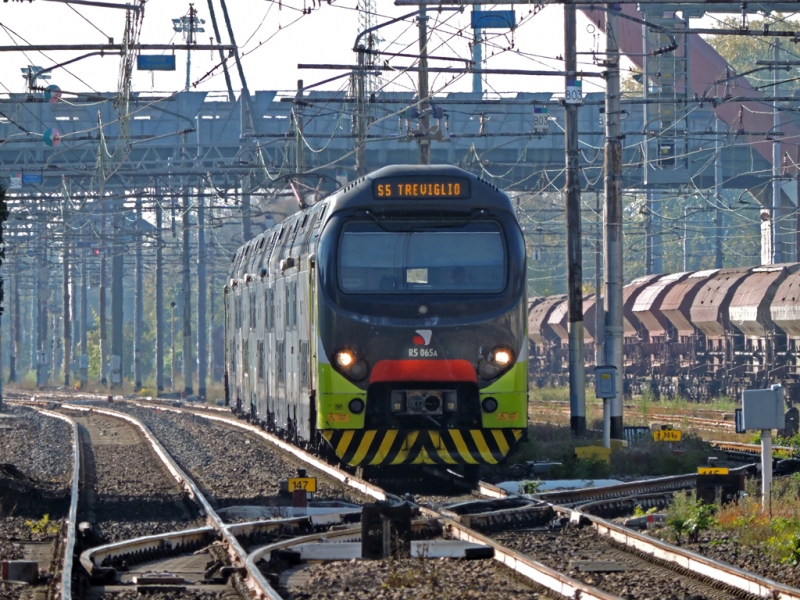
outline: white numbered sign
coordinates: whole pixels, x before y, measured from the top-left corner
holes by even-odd
[[[582,82],[579,80],[567,80],[565,102],[568,104],[582,104],[583,97],[582,96]]]

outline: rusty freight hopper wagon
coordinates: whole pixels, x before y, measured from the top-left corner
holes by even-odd
[[[392,166],[359,179],[259,235],[236,251],[226,292],[226,393],[232,409],[299,444],[333,454],[343,463],[359,467],[428,464],[472,466],[502,462],[525,433],[527,422],[527,320],[525,243],[508,196],[490,184],[458,168],[446,166]]]

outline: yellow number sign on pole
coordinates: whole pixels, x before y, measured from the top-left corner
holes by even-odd
[[[297,477],[297,478],[288,478],[288,491],[292,493],[297,490],[302,490],[307,492],[314,493],[317,491],[317,479],[313,477]]]
[[[654,441],[659,442],[679,442],[682,438],[682,434],[680,430],[669,429],[665,430],[658,430],[653,432],[653,437]]]
[[[698,467],[698,475],[728,475],[729,473],[728,468],[718,467]]]

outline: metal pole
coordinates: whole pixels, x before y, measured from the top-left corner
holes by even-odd
[[[570,425],[574,435],[584,435],[586,428],[585,380],[583,348],[584,328],[583,322],[582,279],[581,192],[580,187],[578,133],[578,104],[568,103],[565,106],[566,118],[565,123],[566,179],[565,202],[567,249],[567,272],[569,360]],[[574,4],[566,4],[564,8],[565,14],[565,68],[567,72],[567,80],[576,78],[574,73],[577,69],[576,29],[576,8]]]
[[[252,238],[251,229],[250,211],[251,207],[250,202],[250,175],[244,177],[242,184],[242,199],[241,203],[242,221],[242,229],[243,243],[247,242]]]
[[[189,195],[189,190],[188,186],[184,189],[182,211],[182,280],[183,310],[183,363],[184,393],[186,397],[193,395],[192,378],[192,349],[191,302],[190,242]]]
[[[64,207],[62,217],[63,222],[62,253],[62,294],[63,304],[62,308],[63,362],[63,368],[64,386],[69,389],[70,383],[71,351],[72,347],[72,337],[70,317],[71,300],[70,291],[70,250],[69,245],[67,208],[65,199]]]
[[[159,394],[164,391],[164,323],[163,314],[164,310],[163,289],[163,250],[162,245],[163,209],[157,188],[155,194],[155,204],[156,220],[155,233],[156,255],[156,290],[155,307],[156,317],[156,389]]]
[[[475,32],[472,50],[472,55],[473,67],[476,69],[482,69],[482,33],[480,29],[476,29]],[[473,73],[472,84],[472,90],[473,94],[483,94],[483,81],[481,73]]]
[[[185,89],[189,90],[191,81],[190,77],[191,63],[191,45],[193,42],[193,38],[195,19],[195,10],[193,4],[190,4],[189,13],[189,27],[187,39],[187,65]]]
[[[79,361],[80,371],[80,378],[81,388],[84,389],[88,383],[88,325],[87,321],[88,317],[88,282],[87,263],[86,256],[84,251],[81,258],[81,319],[80,336],[81,352]]]
[[[689,253],[690,249],[689,244],[689,232],[688,225],[689,207],[684,207],[683,234],[682,246],[683,250],[683,272],[689,271]]]
[[[37,309],[38,319],[37,349],[38,373],[37,383],[39,387],[47,386],[49,379],[49,374],[47,344],[49,339],[48,334],[48,327],[49,281],[48,246],[46,226],[45,225],[43,244],[39,252],[38,292],[37,297],[38,305]]]
[[[360,68],[355,75],[356,97],[355,137],[356,151],[356,169],[359,176],[367,175],[366,152],[365,144],[366,136],[365,112],[366,108],[365,95],[365,80],[366,74],[365,70]],[[363,46],[358,46],[358,63],[359,67],[363,67],[366,59]]]
[[[72,248],[71,255],[74,262],[71,266],[70,270],[71,274],[70,279],[70,291],[71,337],[71,358],[70,369],[72,378],[78,375],[76,368],[76,362],[79,355],[79,346],[81,327],[81,319],[80,296],[78,290],[78,276],[76,251]]]
[[[423,4],[420,8],[418,20],[419,30],[419,50],[420,54],[419,63],[418,86],[418,98],[420,102],[419,110],[424,114],[420,119],[420,138],[419,142],[420,158],[420,164],[425,165],[430,164],[430,139],[426,139],[429,134],[429,115],[426,113],[429,107],[428,98],[429,94],[428,79],[427,39],[428,41],[426,8]]]
[[[12,377],[11,381],[16,382],[20,381],[22,340],[21,339],[21,308],[19,286],[20,288],[21,270],[21,256],[19,251],[15,252],[13,287],[12,297],[13,311],[13,341],[12,372]]]
[[[651,207],[652,255],[652,272],[655,274],[663,273],[662,252],[663,248],[662,243],[662,237],[660,221],[660,213],[663,196],[661,192],[653,192]]]
[[[170,337],[171,347],[171,391],[175,392],[175,378],[176,374],[175,357],[175,314],[176,302],[172,301],[170,305],[171,307],[171,333]]]
[[[768,429],[761,430],[761,446],[762,488],[762,511],[770,511],[772,472],[772,431]]]
[[[122,362],[124,341],[123,334],[123,321],[124,317],[123,296],[124,291],[123,282],[124,260],[124,251],[121,241],[121,232],[124,222],[123,213],[124,201],[114,203],[120,205],[115,212],[113,220],[112,259],[111,308],[111,358],[110,387],[114,389],[122,386]]]
[[[99,297],[100,342],[101,366],[101,384],[105,386],[108,384],[108,340],[106,306],[107,262],[108,245],[106,240],[107,236],[107,226],[106,203],[101,194],[101,243]]]
[[[596,212],[595,268],[595,362],[596,366],[602,366],[604,362],[604,311],[602,291],[603,289],[603,242],[600,192],[595,192],[596,200],[595,206]]]
[[[197,225],[198,253],[197,260],[197,344],[198,366],[198,395],[202,398],[206,397],[208,359],[207,348],[208,344],[207,313],[206,245],[205,240],[205,200],[201,194],[198,200]]]
[[[134,312],[134,341],[133,356],[134,378],[134,390],[140,390],[142,386],[142,375],[141,354],[143,330],[143,314],[144,310],[143,303],[143,264],[142,231],[140,227],[142,220],[142,201],[141,196],[137,194],[135,208],[136,223],[134,228],[135,242],[135,289]]]
[[[779,135],[780,117],[778,100],[773,100],[773,133],[772,156],[772,204],[771,233],[773,250],[771,264],[777,264],[782,262],[780,227],[781,204],[780,199],[781,190],[780,171],[780,139]],[[774,40],[774,60],[776,64],[773,70],[774,84],[775,82],[773,96],[779,97],[779,87],[777,83],[779,79],[779,68],[776,63],[780,60],[780,42],[777,36]]]
[[[623,430],[623,391],[624,369],[623,346],[623,310],[622,299],[623,277],[622,182],[622,151],[620,133],[620,97],[619,48],[617,36],[617,6],[608,3],[606,15],[606,94],[605,191],[606,198],[604,214],[605,226],[605,258],[604,265],[605,287],[605,365],[616,367],[617,384],[615,398],[610,399],[609,425],[611,438],[622,439]]]
[[[302,173],[305,169],[305,160],[303,135],[304,119],[304,111],[302,102],[303,94],[303,80],[298,80],[297,85],[297,90],[294,107],[295,129],[295,147],[296,157],[295,173]]]
[[[222,64],[227,88],[229,97],[229,102],[233,102],[235,98],[229,71],[223,50],[219,49],[219,57]],[[221,44],[221,38],[213,4],[213,0],[208,0],[208,6],[217,44]]]
[[[210,377],[213,382],[219,381],[216,373],[217,355],[217,348],[214,342],[214,333],[216,325],[215,312],[216,295],[215,292],[216,281],[214,269],[213,254],[209,253],[209,266],[210,270],[209,279],[209,326],[208,326],[210,345],[210,364],[209,369]]]
[[[715,181],[714,186],[715,211],[714,215],[715,223],[715,268],[720,269],[723,267],[723,233],[722,188],[723,181],[722,160],[722,141],[720,136],[723,131],[723,125],[721,119],[716,119],[716,152],[714,170]]]
[[[653,193],[650,189],[646,191],[645,218],[644,226],[645,230],[645,275],[653,274],[653,248],[652,211]]]

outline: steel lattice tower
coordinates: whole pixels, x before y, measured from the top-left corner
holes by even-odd
[[[376,0],[358,0],[359,22],[359,31],[362,32],[377,25]],[[381,88],[381,78],[379,74],[374,72],[369,72],[365,79],[365,90],[367,97]],[[364,42],[368,50],[377,50],[379,45],[382,40],[376,32],[364,37]],[[373,54],[368,54],[366,58],[368,66],[376,63],[376,56]]]

